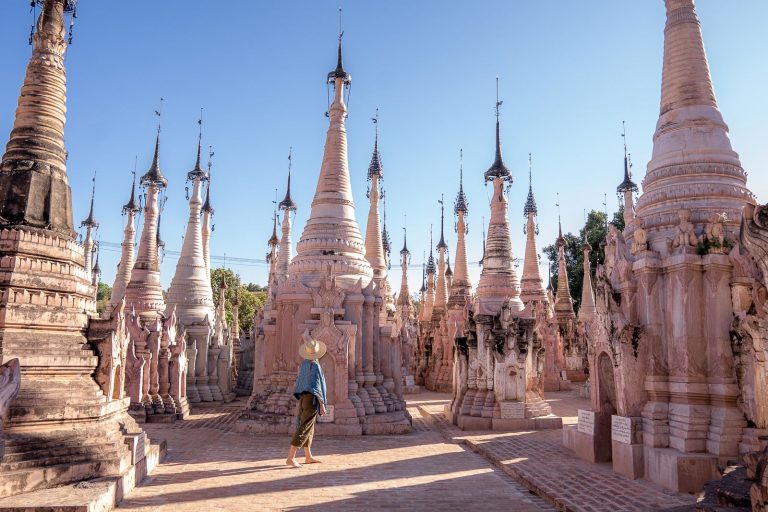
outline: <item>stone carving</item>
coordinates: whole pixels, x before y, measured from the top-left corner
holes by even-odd
[[[3,424],[6,418],[9,405],[18,393],[20,388],[21,378],[19,359],[13,359],[0,366],[0,461],[3,457],[5,443],[3,435]]]
[[[672,245],[674,248],[685,247],[694,247],[698,244],[698,239],[694,231],[694,226],[692,222],[690,222],[691,210],[687,208],[682,208],[678,210],[678,223]]]
[[[125,392],[125,380],[129,341],[128,329],[124,312],[124,301],[120,301],[106,316],[104,320],[94,319],[90,322],[86,336],[88,340],[96,349],[99,358],[99,362],[94,375],[108,401],[123,399]]]
[[[634,228],[632,249],[631,250],[632,254],[637,254],[644,251],[648,250],[647,234],[643,226],[642,218],[636,217],[634,221]]]

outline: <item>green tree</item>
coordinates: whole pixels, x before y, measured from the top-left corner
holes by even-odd
[[[584,263],[582,246],[586,238],[591,247],[590,260],[594,280],[594,271],[598,263],[602,263],[604,257],[601,243],[607,236],[606,219],[606,214],[593,209],[588,215],[586,224],[577,235],[567,233],[563,235],[566,243],[565,250],[566,267],[571,294],[574,301],[574,309],[578,312],[581,298],[583,279],[583,263]],[[558,261],[559,256],[556,244],[550,244],[543,249],[551,263],[553,289],[556,293],[559,266]]]
[[[226,283],[227,287],[225,298],[225,303],[226,321],[231,327],[233,320],[233,313],[232,302],[239,291],[240,306],[239,309],[239,320],[240,328],[245,331],[249,331],[252,327],[256,309],[263,307],[266,300],[266,290],[260,285],[251,283],[244,285],[241,281],[239,275],[235,274],[231,269],[225,268],[217,268],[211,270],[211,284],[213,289],[214,303],[218,306],[222,280]]]
[[[102,282],[99,281],[97,291],[97,313],[102,314],[108,303],[111,295],[112,290],[110,286]]]

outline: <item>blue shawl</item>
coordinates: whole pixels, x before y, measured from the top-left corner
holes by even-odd
[[[321,367],[318,361],[305,359],[300,366],[299,371],[294,390],[294,397],[298,400],[303,392],[307,392],[313,394],[317,399],[321,399],[323,404],[327,406],[326,391],[326,384],[324,375]],[[316,399],[316,406],[319,410],[319,403]]]

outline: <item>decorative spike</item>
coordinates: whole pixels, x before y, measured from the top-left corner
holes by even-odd
[[[167,187],[168,183],[166,178],[162,174],[160,169],[159,160],[160,135],[161,131],[160,124],[158,124],[156,140],[153,159],[150,168],[141,178],[140,183],[144,186],[154,184],[161,188]]]
[[[512,183],[512,175],[508,168],[505,165],[503,161],[500,142],[500,108],[503,103],[504,102],[499,100],[499,79],[497,76],[496,81],[496,146],[495,159],[492,165],[484,175],[486,181],[492,181],[497,178],[500,178],[509,183]]]
[[[192,171],[187,174],[187,179],[191,181],[198,179],[202,180],[206,180],[208,177],[205,171],[201,167],[201,154],[202,132],[203,110],[201,107],[200,112],[200,117],[198,121],[199,129],[196,163]]]
[[[297,207],[296,203],[292,200],[291,195],[291,183],[292,161],[292,146],[289,150],[288,162],[289,160],[288,170],[287,187],[285,196],[283,200],[279,203],[278,207],[281,211],[284,210],[295,211]]]
[[[213,146],[209,146],[209,155],[207,167],[208,167],[208,172],[207,176],[208,182],[206,189],[206,193],[202,211],[210,215],[214,215],[214,210],[212,207],[210,199],[210,191],[212,179],[212,158],[214,154],[212,147]]]
[[[337,78],[342,80],[343,85],[351,85],[351,75],[344,70],[343,65],[342,44],[342,40],[344,33],[340,27],[338,39],[338,46],[337,65],[335,69],[329,73],[327,80],[329,84],[334,84]],[[341,9],[338,10],[341,14]]]
[[[631,170],[630,172],[631,165],[629,161],[629,155],[627,149],[625,121],[622,121],[622,128],[623,126],[622,136],[624,143],[624,179],[621,184],[617,188],[617,193],[623,193],[627,191],[632,192],[637,192],[639,189],[637,185],[631,180]]]
[[[367,175],[369,181],[375,176],[379,176],[379,179],[383,179],[383,169],[381,164],[378,146],[378,113],[379,109],[377,107],[375,116],[372,120],[375,127],[375,140],[373,152]]]
[[[86,219],[81,222],[80,227],[89,227],[95,229],[99,226],[94,217],[94,209],[95,191],[96,175],[95,171],[92,180],[92,193],[90,205],[89,213]]]
[[[448,247],[445,241],[444,236],[444,203],[443,194],[441,194],[441,200],[438,201],[441,206],[441,226],[440,239],[436,247],[438,250],[443,249],[447,249]]]
[[[434,259],[432,247],[433,247],[432,225],[430,225],[430,252],[426,268],[427,274],[434,274],[436,271],[436,265]]]
[[[524,209],[524,216],[527,217],[529,213],[537,216],[537,207],[534,196],[532,188],[532,156],[529,152],[529,189],[527,198]]]
[[[465,194],[463,188],[463,149],[460,149],[460,170],[459,191],[456,198],[454,205],[454,214],[458,215],[459,212],[463,212],[466,218],[468,214],[468,202]]]

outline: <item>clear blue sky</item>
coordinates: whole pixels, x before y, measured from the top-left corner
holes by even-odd
[[[622,173],[621,121],[626,119],[636,181],[643,177],[658,113],[664,18],[662,0],[447,1],[344,1],[345,65],[353,77],[348,125],[349,157],[358,218],[364,231],[367,209],[365,176],[373,142],[372,114],[380,107],[381,150],[388,196],[388,222],[395,258],[402,244],[402,213],[408,212],[409,244],[415,266],[428,246],[429,223],[439,224],[438,200],[443,192],[450,207],[447,224],[448,246],[455,247],[451,206],[457,190],[459,147],[464,149],[465,187],[470,204],[468,258],[476,262],[481,256],[481,218],[489,212],[482,174],[493,161],[495,75],[501,75],[503,151],[516,179],[510,194],[510,218],[515,254],[523,255],[522,209],[527,189],[527,154],[534,154],[534,188],[539,207],[539,248],[551,242],[557,234],[556,192],[560,192],[564,231],[579,230],[584,209],[601,209],[605,192],[611,212],[617,208],[615,190]],[[264,260],[275,186],[284,194],[288,146],[294,150],[294,198],[298,204],[294,241],[298,240],[309,211],[320,166],[327,120],[325,76],[335,65],[338,2],[311,0],[285,2],[137,1],[129,2],[81,0],[74,44],[68,51],[69,106],[67,130],[68,164],[76,223],[86,216],[92,172],[98,170],[96,213],[103,242],[120,242],[123,224],[119,206],[126,202],[135,154],[142,174],[150,164],[159,97],[165,97],[161,166],[170,183],[161,233],[169,249],[178,251],[188,213],[184,179],[194,162],[199,107],[205,107],[204,145],[215,145],[213,203],[216,210],[212,254]],[[768,3],[763,0],[697,0],[719,104],[731,129],[732,142],[750,176],[748,184],[761,202],[768,200],[766,102],[768,38]],[[30,22],[27,1],[4,1],[0,61],[0,136],[7,139],[30,48],[26,43]],[[231,264],[245,281],[265,283],[266,264]],[[119,252],[106,247],[102,252],[103,280],[111,285]],[[174,273],[175,256],[168,254],[162,265],[165,286]],[[411,290],[419,287],[420,268],[412,269]],[[392,285],[399,285],[399,268],[393,267]],[[471,265],[475,285],[480,268]]]

